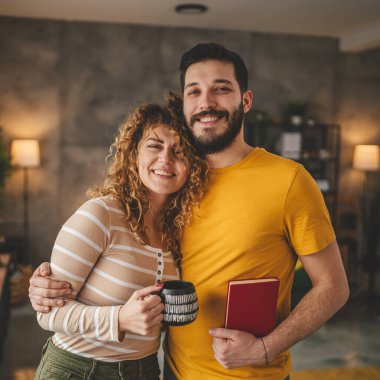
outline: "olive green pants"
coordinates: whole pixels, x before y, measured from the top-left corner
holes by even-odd
[[[36,372],[35,380],[100,380],[159,380],[160,371],[156,353],[139,360],[127,360],[116,362],[107,362],[90,359],[72,353],[57,347],[49,339],[43,349],[42,358]]]

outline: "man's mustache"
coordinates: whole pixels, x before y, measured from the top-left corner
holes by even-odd
[[[227,111],[217,110],[209,110],[207,111],[203,111],[199,113],[192,115],[190,119],[190,126],[194,126],[193,125],[197,119],[201,119],[199,118],[210,116],[225,117],[228,122],[229,114]]]

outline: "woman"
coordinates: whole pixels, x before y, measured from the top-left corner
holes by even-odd
[[[157,295],[149,295],[162,287],[161,281],[178,279],[180,258],[179,241],[184,226],[189,223],[192,209],[202,195],[207,169],[205,162],[196,154],[182,121],[180,99],[171,94],[164,106],[152,103],[139,106],[121,127],[115,141],[111,146],[112,160],[104,185],[90,190],[91,199],[82,205],[64,225],[58,235],[52,252],[51,263],[53,278],[71,282],[77,299],[67,301],[63,308],[55,308],[48,314],[37,314],[40,327],[57,332],[44,347],[42,359],[36,373],[36,379],[159,379],[159,368],[156,354],[159,347],[163,305]]]

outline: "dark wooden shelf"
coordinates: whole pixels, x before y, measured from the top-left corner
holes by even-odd
[[[296,161],[302,164],[305,163],[313,162],[332,163],[334,164],[336,160],[336,159],[335,155],[334,157],[322,158],[315,157],[305,158],[296,159],[295,161]]]

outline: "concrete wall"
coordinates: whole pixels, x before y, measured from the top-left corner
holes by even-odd
[[[380,118],[378,104],[380,67],[379,62],[380,51],[349,55],[340,54],[337,39],[288,36],[234,31],[218,31],[184,28],[180,29],[144,26],[91,23],[80,23],[4,18],[0,18],[0,123],[4,128],[7,141],[16,138],[37,138],[41,141],[42,167],[30,170],[31,250],[32,262],[36,264],[48,258],[58,229],[64,221],[85,198],[85,190],[100,179],[104,171],[104,157],[118,125],[126,114],[143,100],[154,98],[172,89],[178,90],[178,65],[181,54],[198,42],[216,41],[240,53],[247,62],[251,76],[250,85],[254,92],[256,108],[267,110],[273,116],[278,115],[283,104],[290,100],[303,99],[313,103],[313,114],[323,122],[341,122],[343,130],[343,148],[345,171],[349,172],[349,157],[355,143],[379,143],[380,133],[377,122]],[[22,207],[21,198],[22,174],[16,170],[7,181],[0,217],[2,229],[17,230],[22,222]],[[344,171],[344,190],[355,191],[357,185],[351,183]],[[358,131],[354,140],[347,138],[353,130]]]
[[[353,147],[358,144],[380,144],[380,49],[376,49],[361,53],[351,54],[341,54],[339,58],[339,71],[338,98],[339,100],[336,119],[342,126],[342,143],[341,166],[342,170],[341,181],[341,187],[343,192],[351,194],[359,193],[361,187],[364,174],[352,168]]]

